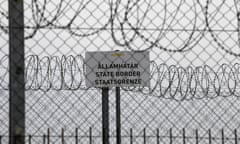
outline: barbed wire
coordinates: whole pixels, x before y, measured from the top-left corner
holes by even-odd
[[[234,31],[236,31],[238,35],[237,42],[238,40],[238,49],[234,51],[229,48],[226,47],[224,43],[219,38],[219,32],[217,33],[211,28],[215,26],[213,25],[212,27],[211,24],[213,20],[216,16],[218,12],[219,12],[225,3],[226,5],[226,0],[223,0],[216,9],[219,10],[217,11],[215,13],[209,14],[209,4],[210,6],[212,2],[213,3],[211,0],[207,0],[206,11],[205,17],[206,19],[206,23],[209,33],[210,31],[211,36],[213,39],[222,50],[231,55],[238,57],[240,56],[239,49],[240,51],[240,5],[239,1],[235,0],[234,0],[234,4],[236,12],[235,16],[237,21],[236,28]]]
[[[214,69],[207,65],[200,66],[196,67],[189,66],[185,68],[183,67],[174,65],[168,66],[165,64],[161,64],[159,65],[152,60],[151,69],[151,88],[123,88],[123,89],[141,93],[154,95],[158,97],[169,99],[180,100],[186,100],[210,98],[236,96],[238,97],[240,94],[240,64],[236,63],[233,65],[222,64],[218,69]]]
[[[78,18],[83,17],[84,11],[87,11],[94,2],[93,0],[89,0],[77,2],[73,0],[66,1],[60,0],[54,3],[55,10],[51,11],[48,11],[47,7],[51,5],[51,1],[45,0],[40,1],[32,0],[29,6],[31,9],[31,16],[25,17],[29,19],[25,26],[27,35],[24,39],[30,39],[34,37],[40,29],[63,29],[68,31],[71,35],[79,37],[88,37],[99,33],[106,30],[110,32],[112,38],[116,45],[127,48],[130,50],[139,50],[137,44],[142,43],[141,50],[148,50],[154,48],[158,48],[164,51],[171,52],[185,52],[190,50],[195,47],[204,36],[206,32],[210,33],[213,39],[221,49],[230,54],[237,57],[240,56],[238,52],[240,45],[238,43],[238,49],[236,50],[229,49],[218,37],[218,30],[213,29],[214,25],[212,23],[217,13],[221,11],[221,7],[229,2],[224,0],[219,5],[215,6],[216,10],[210,12],[209,7],[214,4],[211,0],[207,0],[204,2],[197,0],[189,1],[187,4],[185,0],[172,1],[166,0],[161,2],[153,0],[145,1],[138,0],[134,1],[129,0],[125,1],[119,0],[108,0],[104,3],[108,5],[107,10],[103,12],[104,14],[104,23],[101,18],[95,17],[99,26],[94,26],[83,27],[84,24],[88,24],[88,19],[85,19],[83,23],[78,23]],[[239,34],[237,40],[240,44],[239,20],[240,22],[239,13],[239,2],[235,0],[234,2],[237,22],[235,31]],[[8,14],[0,9],[0,14],[3,18],[8,20]],[[7,33],[8,33],[8,27],[0,23],[0,29]],[[72,8],[73,13],[67,15],[67,19],[62,17],[66,16],[66,11]],[[171,37],[176,39],[175,35],[179,38],[178,42],[173,44]],[[154,10],[156,4],[158,7],[158,11]],[[186,5],[188,9],[186,11]],[[219,31],[225,31],[224,29]],[[72,6],[74,3],[75,7]],[[154,17],[152,16],[154,12]]]
[[[168,99],[183,100],[210,98],[234,96],[239,97],[240,95],[240,63],[237,63],[231,66],[230,65],[222,64],[218,69],[214,69],[207,65],[196,67],[189,66],[185,68],[180,66],[173,65],[169,66],[165,64],[158,64],[152,60],[150,67],[151,67],[151,87],[122,87],[123,90],[128,91],[138,92]],[[74,56],[64,56],[60,57],[56,56],[47,56],[40,58],[36,55],[31,55],[26,57],[25,64],[25,76],[26,90],[40,90],[44,91],[55,90],[75,90],[88,89],[85,85],[85,62],[84,57],[80,55]],[[9,69],[7,64],[8,56],[1,57],[0,63],[1,67],[0,84],[1,89],[8,89],[8,85],[7,82]]]

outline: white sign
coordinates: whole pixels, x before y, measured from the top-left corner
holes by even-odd
[[[128,86],[144,86],[149,87],[150,85],[150,65],[149,52],[140,52],[118,51],[98,52],[100,51],[96,52],[86,52],[85,62],[86,64],[86,86],[89,87],[112,87],[117,86],[121,87]]]

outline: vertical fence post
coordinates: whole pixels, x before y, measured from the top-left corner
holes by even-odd
[[[170,136],[169,137],[170,141],[169,144],[173,144],[173,137],[172,132],[172,128],[170,128],[169,133]]]
[[[199,137],[198,130],[197,128],[195,132],[196,136],[196,144],[199,144]]]
[[[62,128],[61,134],[61,138],[62,144],[65,144],[65,138],[64,140],[65,134],[64,133],[64,129]]]
[[[130,132],[130,144],[133,144],[133,131],[131,127]]]
[[[186,139],[185,128],[183,128],[182,133],[183,131],[182,135],[183,133],[183,144],[186,144]]]
[[[47,144],[50,144],[50,129],[48,127],[47,134]]]
[[[22,0],[8,0],[9,20],[9,62],[10,66],[9,85],[9,92],[10,96],[9,101],[9,143],[12,144],[25,144],[25,96],[24,73],[24,10],[23,6],[24,1]]]
[[[75,144],[78,144],[78,128],[76,128],[75,131]]]
[[[160,144],[160,139],[159,132],[159,128],[157,128],[157,144]]]
[[[90,144],[94,143],[92,141],[92,127],[90,127],[89,130],[89,144]]]
[[[143,131],[143,144],[146,144],[146,128],[144,128]]]
[[[221,141],[222,139],[222,144],[225,144],[225,140],[224,129],[222,129],[221,136],[222,136]]]
[[[209,129],[208,132],[209,138],[208,136],[209,140],[209,144],[212,144],[212,138],[211,133],[211,129]]]
[[[108,87],[104,87],[103,89],[102,87],[102,143],[105,144],[109,144],[109,89]]]
[[[29,135],[29,137],[28,141],[29,139],[28,143],[31,144],[32,139],[32,135]]]
[[[121,104],[120,91],[120,87],[116,87],[116,137],[117,135],[116,140],[116,144],[121,144]]]
[[[234,137],[235,141],[235,144],[238,144],[238,140],[237,129],[235,129],[234,131],[234,135],[235,139]]]
[[[43,138],[43,144],[46,144],[46,135],[44,133]]]

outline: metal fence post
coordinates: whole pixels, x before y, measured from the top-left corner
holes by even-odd
[[[9,101],[9,143],[12,144],[24,144],[25,142],[25,95],[24,72],[24,13],[23,9],[24,1],[22,0],[9,0],[8,2],[9,18],[9,60],[10,68],[9,81],[10,79],[9,86],[9,92],[10,96]]]
[[[116,137],[117,135],[116,140],[116,144],[121,144],[121,104],[120,91],[120,87],[116,87]]]
[[[109,89],[108,87],[104,87],[103,89],[102,87],[102,138],[103,144],[109,144]]]

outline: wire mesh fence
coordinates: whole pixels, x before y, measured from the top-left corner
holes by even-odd
[[[209,129],[211,129],[211,135],[221,142],[221,130],[224,129],[225,143],[234,143],[234,130],[240,127],[239,112],[240,80],[239,45],[240,41],[239,28],[239,4],[237,0],[220,1],[204,0],[206,1],[192,0],[188,1],[182,0],[165,0],[161,1],[155,0],[142,1],[118,0],[101,0],[97,1],[87,0],[57,0],[53,1],[45,0],[24,0],[25,63],[26,127],[26,134],[43,136],[49,128],[52,135],[58,135],[63,128],[66,135],[75,135],[75,129],[79,128],[79,135],[86,136],[86,140],[82,140],[82,143],[88,143],[89,137],[89,128],[92,128],[93,139],[98,139],[94,143],[101,143],[101,114],[101,88],[87,88],[85,84],[85,52],[90,51],[150,51],[150,69],[151,87],[121,87],[121,97],[122,137],[124,142],[130,142],[130,128],[140,138],[132,143],[143,143],[143,127],[147,130],[146,134],[153,136],[153,141],[149,140],[148,143],[156,143],[156,129],[160,130],[160,137],[166,136],[166,143],[182,143],[183,139],[170,141],[170,128],[180,132],[179,137],[183,137],[182,130],[186,128],[186,137],[195,137],[185,143],[195,143],[197,134],[192,131],[198,129],[199,137],[209,137]],[[9,122],[9,28],[8,1],[0,0],[0,88],[0,135],[4,136],[3,143],[7,142]],[[115,137],[115,89],[110,89],[110,135]],[[204,140],[198,143],[207,143],[209,139]],[[39,143],[44,139],[39,136]],[[31,143],[38,143],[37,139]]]

